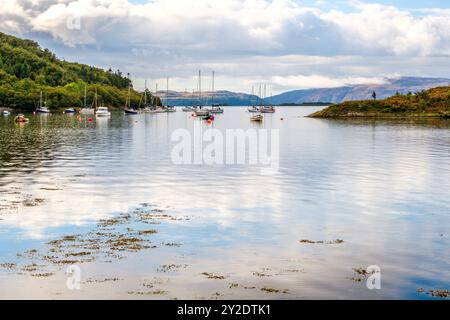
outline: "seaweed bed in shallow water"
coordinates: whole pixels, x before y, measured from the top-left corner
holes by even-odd
[[[19,262],[15,263],[7,262],[1,263],[0,267],[14,273],[30,275],[36,277],[48,277],[53,275],[65,265],[79,264],[97,261],[108,262],[125,258],[125,253],[157,248],[151,239],[159,230],[144,228],[147,224],[160,223],[165,220],[175,221],[180,220],[189,220],[189,217],[178,218],[165,214],[162,210],[153,208],[148,204],[142,204],[138,208],[126,213],[122,213],[114,217],[100,220],[92,230],[84,234],[66,235],[48,242],[42,250],[33,249],[17,254]],[[20,259],[28,261],[21,263]],[[163,241],[162,245],[167,246]]]

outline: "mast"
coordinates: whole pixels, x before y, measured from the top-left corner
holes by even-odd
[[[85,83],[84,94],[84,108],[88,107],[87,106],[87,87]]]
[[[155,99],[154,101],[155,105],[155,109],[157,106],[157,101],[158,87],[158,83],[156,83],[155,88]]]
[[[165,103],[168,108],[169,106],[168,100],[169,90],[169,77],[167,77],[166,82],[166,90]]]
[[[129,84],[128,93],[127,102],[128,108],[131,108],[131,84]]]
[[[261,97],[262,93],[261,90],[262,92],[262,86],[260,83],[259,88],[259,98],[260,106],[262,106],[262,101]]]
[[[43,94],[41,89],[40,96],[39,108],[42,108],[42,100]]]
[[[201,109],[201,101],[202,97],[201,92],[201,70],[199,70],[199,105]]]
[[[148,106],[147,105],[147,80],[145,80],[145,84],[144,99],[144,107]]]
[[[215,76],[215,71],[212,71],[212,99],[211,97],[212,103],[212,108],[214,105],[214,96],[215,90],[214,92],[215,88],[214,86]]]

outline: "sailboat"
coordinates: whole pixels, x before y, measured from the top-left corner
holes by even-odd
[[[153,99],[154,99],[153,95],[150,102],[150,106],[147,102],[147,91],[148,93],[147,84],[147,80],[145,80],[145,86],[144,97],[144,101],[143,105],[144,105],[143,111],[146,113],[153,113],[155,112],[153,108],[152,109],[153,103]]]
[[[257,114],[253,115],[250,118],[251,122],[252,121],[260,122],[263,121],[263,115],[260,113]]]
[[[84,105],[82,109],[80,110],[80,114],[86,115],[90,115],[95,114],[95,109],[87,106],[87,87],[85,84],[84,93]]]
[[[199,108],[194,111],[195,115],[198,117],[203,117],[208,116],[210,115],[210,111],[207,109],[202,109],[202,105],[201,98],[202,100],[201,91],[201,72],[199,69]]]
[[[250,108],[249,106],[248,110],[249,112],[254,113],[259,113],[260,110],[259,109],[256,105],[252,104],[254,105]],[[252,98],[254,95],[254,87],[252,84]]]
[[[214,104],[214,100],[215,86],[214,88],[215,80],[215,73],[213,70],[212,75],[212,97],[211,99],[212,103],[212,107],[210,111],[210,113],[215,114],[220,114],[224,113],[224,109],[221,108],[219,104]]]
[[[154,107],[154,112],[157,113],[164,113],[166,112],[164,107],[160,106],[158,106],[158,99],[157,95],[158,91],[158,84],[156,84],[155,90]]]
[[[265,106],[261,106],[260,109],[261,113],[275,113],[275,109],[274,107],[270,105],[271,106],[263,105]],[[266,97],[266,84],[264,84],[264,100]]]
[[[131,107],[131,84],[130,82],[128,90],[128,94],[126,102],[124,112],[125,110],[125,114],[133,115],[137,115],[139,113],[138,110]]]
[[[250,120],[252,121],[259,122],[263,121],[263,117],[264,118],[260,111],[262,107],[261,90],[261,86],[260,84],[259,91],[259,95],[258,97],[260,101],[260,107],[253,106],[253,109],[251,110],[257,110],[255,111],[250,111],[250,108],[249,111],[256,114],[251,115]],[[252,93],[254,90],[253,89],[252,87]]]
[[[177,111],[175,107],[171,106],[169,106],[169,102],[168,98],[169,94],[169,78],[167,78],[166,95],[166,100],[165,98],[167,106],[166,107],[166,112],[170,113],[175,112]]]
[[[182,108],[182,111],[185,112],[191,112],[195,110],[195,107],[193,106],[186,106]],[[186,88],[185,95],[187,99],[188,96],[187,89]],[[194,97],[194,88],[192,91],[192,96],[190,97]]]
[[[65,109],[64,112],[66,114],[72,114],[76,113],[76,110],[73,108],[67,108],[69,109]]]
[[[96,113],[95,113],[97,117],[107,117],[111,116],[111,114],[107,107],[101,106],[97,108],[98,103],[98,99],[97,90],[96,88],[94,98],[92,105],[92,106],[93,109],[97,109]]]
[[[49,108],[47,106],[47,100],[46,98],[43,105],[43,101],[42,96],[43,94],[41,90],[40,95],[40,99],[39,106],[36,110],[35,112],[38,113],[45,114],[49,114],[50,112]]]

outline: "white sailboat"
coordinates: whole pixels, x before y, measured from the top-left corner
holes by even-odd
[[[143,111],[146,113],[155,113],[155,111],[153,108],[153,101],[154,97],[152,95],[150,102],[150,104],[148,104],[147,93],[148,92],[147,85],[147,80],[145,80],[144,100],[143,105],[144,106]]]
[[[87,87],[85,83],[84,94],[84,105],[82,109],[80,110],[80,114],[86,115],[90,115],[95,114],[95,109],[87,106]]]
[[[41,90],[40,94],[40,98],[39,107],[37,108],[35,112],[37,113],[44,114],[49,114],[50,112],[49,108],[47,106],[47,101],[46,97],[43,105],[43,94]]]
[[[270,106],[266,105],[262,105],[260,108],[261,113],[275,113],[275,108],[273,106],[269,105]],[[264,100],[266,97],[266,84],[264,84]]]
[[[156,84],[155,92],[154,107],[154,112],[157,113],[165,113],[166,111],[164,107],[160,106],[158,106],[158,99],[157,95],[158,91],[158,84]]]
[[[259,107],[257,107],[254,103],[251,108],[250,106],[248,109],[249,112],[254,113],[259,113],[260,109],[259,111]],[[254,95],[254,85],[252,85],[252,98]]]
[[[212,107],[210,111],[210,113],[215,114],[220,114],[224,113],[224,109],[221,108],[219,104],[214,104],[215,83],[215,73],[213,70],[212,75],[212,95],[211,99],[212,103]]]
[[[177,111],[175,107],[169,105],[169,99],[168,101],[169,91],[169,78],[167,78],[166,93],[166,100],[165,98],[167,106],[166,107],[166,112],[171,113],[175,112]]]
[[[259,107],[253,106],[253,109],[251,109],[255,111],[252,111],[249,109],[250,112],[255,113],[250,116],[250,121],[261,122],[262,122],[264,118],[262,114],[261,113],[262,106],[261,91],[261,86],[260,84],[259,91],[259,95],[258,97],[260,101],[260,105]],[[253,93],[254,89],[252,86],[252,91]]]
[[[107,117],[111,116],[111,114],[107,107],[101,106],[97,108],[98,103],[98,99],[97,90],[96,88],[92,107],[93,109],[97,109],[95,115],[98,117]]]
[[[194,111],[194,112],[197,117],[204,117],[210,115],[210,112],[207,108],[203,109],[202,107],[201,84],[201,72],[199,69],[199,108]]]

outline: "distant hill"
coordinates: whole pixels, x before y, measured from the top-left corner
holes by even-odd
[[[380,100],[348,101],[328,107],[309,116],[316,118],[362,118],[366,117],[393,118],[450,118],[450,86],[438,87],[418,92],[414,94],[409,93],[405,95],[397,94],[386,99]]]
[[[394,95],[398,93],[402,94],[413,93],[435,87],[442,86],[446,86],[450,83],[450,79],[439,78],[403,77],[396,79],[387,79],[384,84],[343,86],[335,88],[311,89],[290,91],[264,99],[265,103],[283,106],[296,105],[320,105],[332,103],[339,103],[344,101],[363,100],[370,99],[374,90],[380,100]],[[260,101],[257,96],[244,93],[239,93],[228,91],[218,91],[214,93],[214,103],[232,106],[243,106],[252,105]],[[199,100],[198,93],[169,91],[168,100],[169,104],[176,106],[193,105],[199,104]],[[212,98],[212,92],[203,92],[201,101],[202,105],[210,105]],[[166,92],[162,91],[157,94],[165,100]]]
[[[41,90],[46,94],[48,101],[47,105],[52,109],[70,107],[79,107],[83,105],[85,83],[88,88],[88,102],[92,101],[95,89],[99,92],[100,102],[112,107],[120,107],[124,105],[131,80],[124,76],[120,71],[104,70],[87,65],[69,62],[59,59],[47,49],[43,49],[34,41],[21,39],[0,32],[0,107],[25,110],[32,110],[36,108]],[[133,89],[132,94],[132,104],[138,105],[141,95]]]
[[[415,92],[441,86],[446,86],[450,84],[450,79],[442,78],[403,77],[396,79],[386,79],[386,82],[382,84],[366,85],[356,85],[333,88],[313,89],[298,90],[286,92],[266,99],[269,103],[278,105],[291,103],[300,104],[306,102],[326,102],[339,103],[344,101],[361,100],[370,99],[373,92],[375,91],[378,98],[383,99],[395,95],[396,93],[405,94],[409,92]]]
[[[243,93],[237,93],[228,91],[204,92],[201,93],[201,101],[198,93],[169,91],[168,96],[165,91],[157,92],[164,102],[168,101],[170,105],[175,106],[185,106],[200,105],[205,106],[213,104],[211,103],[230,106],[245,106],[254,104],[258,103],[259,99],[256,95],[252,95]],[[166,96],[168,97],[166,100]]]

